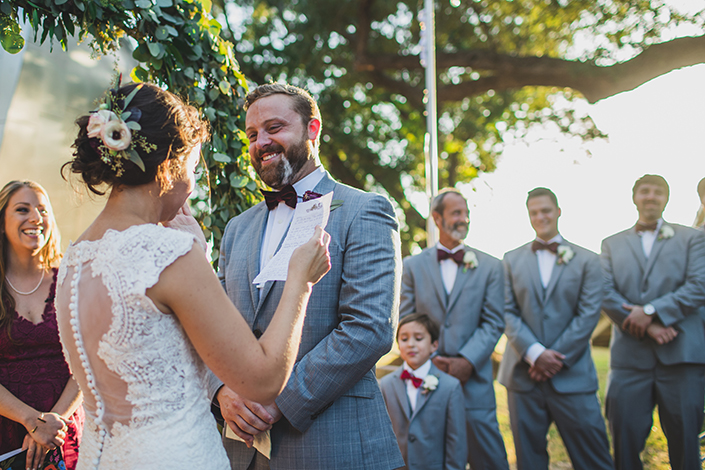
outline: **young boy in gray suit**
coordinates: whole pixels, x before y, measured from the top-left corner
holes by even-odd
[[[429,359],[438,347],[439,327],[429,315],[415,312],[400,319],[397,337],[401,358],[405,361],[399,368],[381,379],[380,385],[398,443],[408,470],[464,470],[467,459],[467,446],[462,386],[458,379],[439,370]]]

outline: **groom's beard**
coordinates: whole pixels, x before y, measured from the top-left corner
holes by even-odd
[[[443,229],[454,239],[458,241],[463,241],[467,237],[469,229],[469,224],[462,222],[457,222],[451,225],[446,223],[445,219],[442,219],[442,225]]]
[[[258,151],[251,160],[255,170],[262,180],[269,186],[275,189],[280,189],[286,185],[294,183],[294,179],[306,163],[313,158],[305,135],[299,142],[291,146],[285,150],[281,145],[273,144],[267,147],[266,150]],[[263,168],[260,155],[268,152],[283,153],[279,163],[275,166]]]

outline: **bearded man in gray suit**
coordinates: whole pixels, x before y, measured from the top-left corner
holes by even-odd
[[[612,329],[610,369],[606,399],[606,411],[613,439],[615,464],[618,470],[638,470],[643,468],[640,456],[651,429],[654,406],[658,405],[660,422],[668,441],[670,463],[673,470],[693,470],[701,468],[698,437],[703,421],[703,405],[705,398],[705,328],[701,317],[705,303],[705,232],[666,222],[661,218],[669,196],[669,188],[664,178],[658,175],[644,175],[633,186],[633,200],[639,215],[637,225],[603,240],[602,246],[602,263],[605,293],[603,308],[614,324]]]
[[[536,234],[536,240],[507,253],[504,258],[505,278],[505,333],[509,341],[500,366],[498,381],[507,388],[510,417],[519,470],[548,470],[547,435],[551,423],[555,422],[576,470],[612,470],[613,465],[600,404],[597,397],[598,383],[595,367],[591,356],[590,337],[599,319],[602,300],[602,277],[598,255],[563,239],[558,230],[558,220],[561,214],[555,194],[547,188],[536,188],[528,193],[527,206],[531,224]]]
[[[392,346],[396,326],[401,262],[398,223],[390,202],[382,196],[361,191],[335,182],[321,165],[317,155],[322,122],[317,104],[309,94],[300,88],[279,84],[261,85],[247,95],[246,132],[252,164],[262,180],[276,191],[266,195],[266,200],[229,221],[222,240],[219,275],[228,295],[257,336],[264,334],[279,302],[284,282],[269,282],[255,286],[252,281],[278,249],[292,218],[296,201],[333,192],[333,204],[326,230],[330,235],[331,271],[313,288],[307,311],[299,353],[290,379],[273,404],[258,404],[243,399],[227,388],[219,389],[216,397],[226,423],[250,445],[255,435],[271,430],[271,460],[240,442],[225,438],[224,443],[234,469],[287,469],[324,470],[395,469],[404,465],[375,375],[375,364]]]
[[[460,380],[464,393],[468,444],[468,460],[473,470],[508,470],[506,451],[497,422],[491,355],[504,328],[502,316],[503,304],[503,272],[501,262],[494,257],[464,245],[463,241],[468,234],[469,214],[465,198],[456,189],[447,189],[440,192],[431,204],[431,214],[439,230],[439,242],[436,246],[427,248],[417,255],[406,258],[404,262],[400,311],[401,316],[416,312],[424,312],[432,316],[441,325],[438,353],[432,360],[435,366]]]

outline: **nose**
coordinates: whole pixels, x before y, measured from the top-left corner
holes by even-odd
[[[40,212],[38,208],[34,208],[29,212],[30,216],[30,222],[38,222],[42,220],[42,217]]]
[[[271,139],[267,133],[261,132],[263,133],[258,133],[257,137],[254,143],[253,143],[257,149],[263,149],[267,147],[272,143]]]

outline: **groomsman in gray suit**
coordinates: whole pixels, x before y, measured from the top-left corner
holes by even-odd
[[[576,470],[613,469],[605,425],[597,395],[598,381],[591,354],[590,337],[599,319],[602,300],[602,277],[598,255],[563,239],[558,230],[558,219],[561,213],[555,194],[547,188],[536,188],[528,193],[527,206],[531,224],[536,234],[536,240],[507,253],[504,258],[505,278],[505,333],[509,341],[500,366],[498,381],[507,388],[510,417],[519,470],[547,470],[549,466],[546,437],[551,423],[555,422]]]
[[[468,441],[468,460],[473,470],[508,470],[506,451],[497,422],[491,355],[504,327],[502,316],[503,304],[503,272],[501,262],[493,257],[463,244],[469,229],[469,214],[465,198],[456,189],[445,189],[432,201],[431,214],[439,230],[438,244],[404,260],[400,312],[401,316],[416,312],[430,313],[441,326],[438,353],[433,359],[434,366],[459,379],[463,385]]]
[[[240,442],[225,438],[224,443],[234,469],[277,469],[326,470],[395,469],[404,465],[375,375],[375,364],[392,346],[396,329],[401,262],[398,223],[390,202],[384,197],[337,183],[321,166],[318,156],[321,121],[318,105],[306,91],[289,85],[269,84],[256,87],[246,98],[246,134],[250,142],[249,152],[253,166],[264,182],[274,189],[265,200],[229,221],[222,240],[219,275],[228,295],[257,336],[264,334],[280,300],[284,282],[269,282],[255,286],[252,281],[277,250],[285,236],[297,202],[333,192],[333,204],[326,230],[330,235],[331,270],[313,289],[307,311],[298,357],[290,379],[273,404],[260,404],[247,401],[225,387],[219,389],[216,397],[226,422],[242,438],[251,443],[254,436],[271,428],[271,460]]]
[[[669,196],[669,187],[662,176],[646,175],[636,181],[633,190],[633,200],[639,215],[637,225],[603,240],[602,246],[602,263],[605,293],[603,308],[613,322],[610,369],[606,399],[606,411],[613,439],[615,464],[618,470],[638,470],[643,468],[640,456],[651,429],[654,406],[658,405],[660,422],[668,441],[670,463],[673,470],[701,469],[698,437],[703,421],[703,405],[705,398],[705,328],[701,317],[705,303],[705,233],[685,226],[665,222],[661,217]]]

